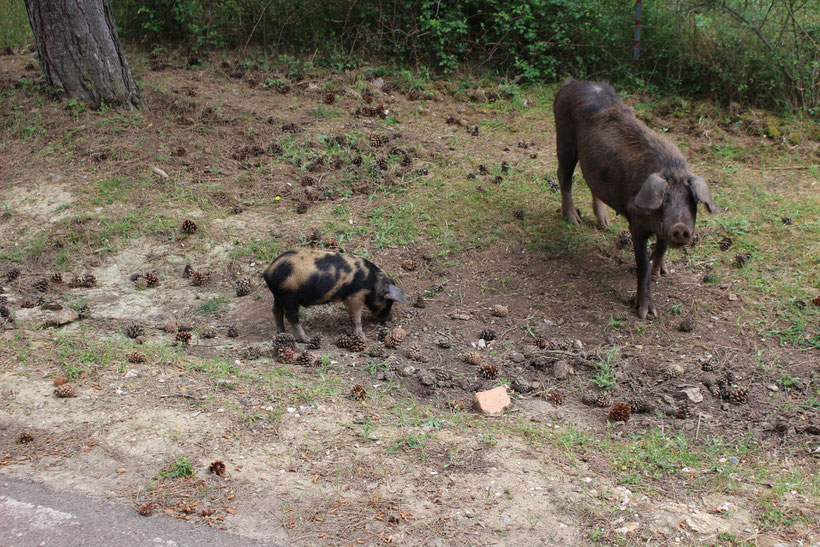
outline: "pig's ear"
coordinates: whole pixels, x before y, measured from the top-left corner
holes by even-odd
[[[704,203],[709,213],[713,213],[715,211],[716,207],[712,200],[711,195],[706,182],[703,178],[697,176],[693,176],[690,181],[690,186],[693,195],[697,203]]]
[[[392,283],[387,285],[387,289],[385,297],[390,300],[397,301],[403,304],[408,304],[408,300],[403,289],[394,285]]]
[[[638,194],[635,196],[634,201],[637,206],[648,209],[655,210],[659,208],[662,204],[667,190],[668,182],[657,173],[653,173],[647,178]]]

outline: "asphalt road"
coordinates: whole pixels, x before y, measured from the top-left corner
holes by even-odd
[[[222,547],[272,545],[185,521],[160,516],[142,517],[131,507],[120,502],[95,499],[80,493],[55,490],[47,486],[2,475],[0,479],[0,546],[7,547],[52,546],[160,546]]]

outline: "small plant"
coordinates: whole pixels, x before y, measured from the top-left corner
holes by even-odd
[[[194,475],[193,465],[184,457],[179,458],[174,455],[174,460],[169,466],[158,473],[158,476],[165,478],[185,478]]]
[[[228,299],[223,294],[215,297],[210,298],[199,307],[197,314],[209,316],[217,316],[228,310],[227,301]]]
[[[366,371],[372,375],[375,375],[381,372],[385,372],[389,369],[389,365],[385,362],[379,362],[377,363],[372,361],[364,367]]]
[[[618,348],[614,348],[608,352],[606,358],[598,363],[599,373],[591,380],[595,385],[604,390],[609,391],[613,390],[616,386],[615,367],[618,352]]]

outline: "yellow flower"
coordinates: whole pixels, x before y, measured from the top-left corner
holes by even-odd
[[[279,201],[281,199],[280,196],[276,196],[275,199],[275,201]]]

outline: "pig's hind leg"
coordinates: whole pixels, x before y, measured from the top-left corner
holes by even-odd
[[[284,315],[293,327],[295,332],[295,336],[298,341],[304,343],[308,341],[305,333],[300,323],[299,316],[299,303],[294,299],[280,297],[275,299],[274,309],[274,313],[277,323],[277,328],[279,332],[285,332],[284,323],[281,317]]]
[[[604,229],[609,227],[610,225],[607,208],[603,201],[593,195],[593,202],[592,204],[593,210],[597,219],[597,225],[599,229]]]
[[[667,250],[667,245],[665,241],[659,239],[656,244],[651,256],[652,268],[651,274],[657,278],[658,274],[666,276],[668,274],[668,270],[665,264],[665,254]]]

